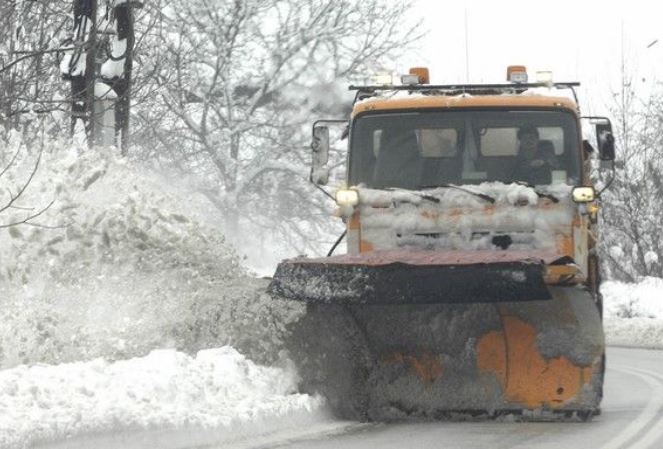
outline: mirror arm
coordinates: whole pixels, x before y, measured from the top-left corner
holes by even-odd
[[[335,242],[327,254],[327,257],[329,257],[333,255],[333,253],[338,246],[346,235],[347,233],[347,229],[343,231],[343,232],[340,236]]]
[[[614,160],[610,162],[612,166],[611,169],[611,176],[607,183],[606,184],[597,194],[597,198],[600,198],[603,193],[610,187],[615,179],[616,175],[615,163]]]
[[[328,197],[332,199],[335,203],[336,200],[333,195],[328,192],[323,188],[319,185],[311,180],[308,181],[315,186],[315,187]]]

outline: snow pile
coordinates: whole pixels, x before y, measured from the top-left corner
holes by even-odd
[[[601,289],[604,297],[605,311],[605,325],[607,342],[614,345],[633,346],[650,348],[663,349],[663,278],[648,277],[635,284],[613,281],[603,282]]]
[[[292,317],[293,309],[275,303],[263,293],[268,282],[249,277],[213,222],[194,210],[205,211],[205,204],[180,182],[160,175],[149,167],[117,158],[112,151],[89,150],[83,145],[69,145],[55,142],[43,152],[37,173],[16,206],[0,214],[0,224],[22,220],[32,210],[39,210],[53,203],[31,226],[12,227],[0,230],[0,368],[41,362],[58,363],[104,357],[114,359],[141,356],[156,348],[173,348],[190,353],[206,348],[230,344],[258,362],[272,362],[278,354],[284,323]],[[30,173],[37,156],[34,150],[24,148],[19,138],[15,136],[8,145],[0,146],[0,161],[4,167],[18,153],[18,157],[0,180],[0,205],[8,201],[7,191],[17,192]]]
[[[248,439],[277,430],[285,425],[306,425],[326,419],[320,398],[296,393],[297,378],[293,368],[287,364],[282,367],[264,367],[253,364],[232,348],[224,347],[200,352],[194,357],[171,350],[154,351],[145,357],[111,363],[102,359],[54,366],[40,365],[30,367],[22,366],[0,372],[0,448],[30,447],[40,442],[63,441],[91,434],[134,432],[156,430],[162,433],[175,429],[181,434],[190,430],[192,438],[188,445],[220,444],[235,440]],[[158,447],[175,447],[171,442]]]

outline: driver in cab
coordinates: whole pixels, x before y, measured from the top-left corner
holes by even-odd
[[[558,166],[553,147],[552,142],[547,140],[540,141],[538,130],[534,125],[525,125],[518,130],[517,136],[519,143],[518,154],[516,160],[514,174],[512,179],[515,181],[523,181],[527,183],[535,185],[550,184],[552,175],[550,172]]]

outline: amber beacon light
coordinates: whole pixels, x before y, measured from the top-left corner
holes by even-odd
[[[422,84],[428,84],[430,83],[430,79],[429,70],[427,67],[412,67],[414,68],[410,68],[409,73],[410,75],[414,75],[418,77],[419,79],[419,83]]]
[[[514,83],[527,83],[528,79],[527,71],[525,66],[521,65],[512,65],[507,67],[507,81]]]

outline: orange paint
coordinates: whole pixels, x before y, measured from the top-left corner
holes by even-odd
[[[372,101],[355,104],[352,114],[353,117],[360,113],[375,110],[414,110],[430,108],[461,108],[494,107],[504,108],[515,107],[530,107],[563,108],[577,116],[577,105],[573,100],[563,97],[504,95],[481,95],[464,97],[454,96],[432,95],[430,96],[415,96],[408,98],[376,98]]]
[[[493,373],[497,377],[500,384],[504,388],[507,378],[507,356],[506,343],[503,332],[496,331],[492,331],[483,335],[477,344],[477,364],[480,371],[487,371]]]
[[[359,230],[360,228],[360,222],[359,213],[355,212],[350,218],[347,225],[349,230]]]
[[[393,353],[384,360],[388,363],[397,364],[407,364],[412,371],[425,383],[429,385],[442,376],[443,372],[443,369],[440,358],[427,353],[424,354],[418,357],[401,353]]]
[[[436,211],[426,210],[422,210],[420,214],[423,218],[435,220],[439,218],[440,214],[440,213]]]
[[[535,328],[514,316],[503,316],[504,331],[491,331],[484,335],[477,344],[478,367],[480,371],[494,373],[504,390],[504,400],[532,408],[544,406],[559,408],[576,396],[582,387],[590,382],[593,368],[576,366],[564,356],[547,360],[542,357],[537,346],[537,334]]]
[[[465,210],[460,208],[450,208],[452,209],[448,209],[447,214],[448,217],[452,218],[457,219],[461,216],[467,215],[469,213]]]
[[[556,247],[559,254],[568,256],[572,257],[574,256],[573,237],[570,235],[560,235],[562,234],[556,236]]]
[[[495,206],[491,204],[492,205],[488,205],[484,206],[483,211],[486,215],[494,215],[494,214],[496,210]]]
[[[586,278],[576,265],[550,265],[546,267],[544,275],[544,281],[548,284],[558,284],[567,282],[572,279],[576,282],[583,282]]]
[[[361,241],[360,239],[360,253],[366,252],[370,252],[374,250],[374,248],[373,244],[367,241],[362,239]]]

